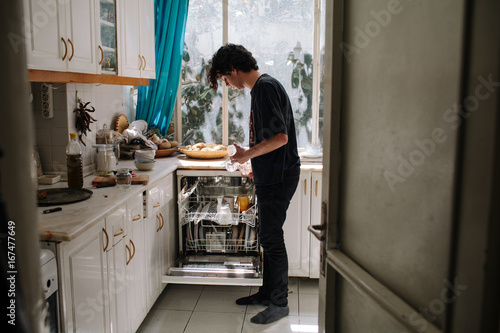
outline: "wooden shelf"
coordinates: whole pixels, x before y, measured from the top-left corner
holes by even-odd
[[[123,85],[146,86],[150,86],[150,79],[127,77],[112,75],[105,75],[91,74],[68,72],[63,72],[29,69],[29,82],[34,82],[68,83],[96,83],[100,84]]]

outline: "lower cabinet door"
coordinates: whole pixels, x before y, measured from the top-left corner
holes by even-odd
[[[110,239],[105,229],[105,222],[102,220],[80,236],[70,242],[59,245],[61,277],[61,289],[63,301],[62,322],[63,332],[110,332],[109,304],[108,291],[108,271],[106,255],[107,248],[110,244]]]
[[[126,259],[125,240],[121,239],[115,246],[107,252],[108,271],[109,283],[109,298],[110,316],[111,322],[110,327],[112,333],[117,333],[130,332],[127,308],[127,297],[126,274],[125,270],[126,264]]]
[[[289,263],[289,276],[302,277],[309,277],[309,251],[310,239],[307,227],[309,225],[310,217],[311,179],[311,172],[301,172],[299,183],[288,209],[286,220],[283,227],[284,233],[285,243],[287,251]]]
[[[313,172],[311,186],[312,184],[311,197],[311,212],[310,225],[321,225],[321,210],[322,176],[322,172]],[[310,271],[309,278],[320,278],[320,248],[321,244],[319,240],[312,234],[310,234]]]
[[[145,245],[144,222],[143,217],[138,218],[139,214],[132,214],[132,227],[129,231],[125,246],[126,250],[126,269],[127,303],[128,316],[130,325],[130,331],[135,333],[147,314],[146,291],[146,286]]]
[[[149,311],[156,300],[160,293],[161,275],[159,272],[160,256],[160,249],[161,247],[160,238],[161,218],[159,213],[153,214],[155,215],[150,216],[145,219],[145,226],[146,254],[145,261],[146,265],[145,269],[146,273],[146,280],[147,292],[146,296],[147,310]]]

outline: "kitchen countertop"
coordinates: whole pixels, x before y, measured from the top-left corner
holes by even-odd
[[[92,190],[93,194],[89,199],[71,204],[57,205],[62,211],[46,214],[42,211],[55,206],[37,207],[40,241],[70,241],[90,228],[96,223],[112,212],[115,207],[122,205],[129,199],[138,194],[143,192],[146,188],[170,174],[178,169],[224,169],[225,158],[210,160],[198,160],[189,158],[182,154],[174,154],[173,156],[156,159],[156,165],[152,171],[140,171],[136,169],[133,160],[123,160],[119,162],[118,168],[128,168],[137,175],[145,174],[150,176],[148,185],[132,185],[126,189],[116,187],[93,188],[92,181],[95,175],[91,175],[84,178],[84,188]],[[302,171],[322,171],[322,163],[308,163],[302,162]],[[53,185],[41,185],[38,189],[63,188],[67,186],[67,182],[60,182]]]

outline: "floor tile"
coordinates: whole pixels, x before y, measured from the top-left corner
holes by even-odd
[[[226,313],[204,312],[198,312],[194,311],[186,328],[185,333],[240,333],[242,328],[243,322],[245,316],[244,314]]]
[[[206,290],[204,290],[201,295],[199,300],[195,308],[195,312],[213,312],[236,313],[240,313],[245,314],[246,306],[237,305],[235,302],[240,297],[248,296],[248,292],[234,291]]]
[[[191,316],[192,312],[190,311],[164,310],[160,309],[156,309],[151,311],[138,329],[137,333],[162,333],[166,332],[173,333],[183,333],[186,326]]]
[[[155,308],[171,310],[194,310],[194,309],[203,290],[202,288],[197,288],[193,289],[187,288],[179,288],[174,286],[168,285],[158,299],[155,304]]]
[[[299,316],[311,316],[313,317],[318,316],[318,305],[319,297],[318,295],[310,294],[301,294],[303,293],[299,294]]]
[[[298,331],[301,332],[310,332],[315,333],[319,331],[318,322],[318,317],[299,316],[299,324]]]
[[[273,323],[265,325],[251,323],[250,319],[254,316],[250,314],[246,314],[245,320],[243,328],[242,333],[254,333],[258,332],[275,333],[297,333],[291,329],[299,324],[297,316],[287,316]]]
[[[299,279],[297,278],[290,278],[289,281],[288,290],[289,288],[289,293],[299,294]]]
[[[318,289],[319,280],[317,279],[300,279],[299,282],[299,293],[302,294],[319,294],[319,287]]]

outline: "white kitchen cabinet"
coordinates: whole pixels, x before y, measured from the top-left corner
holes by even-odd
[[[61,287],[62,311],[61,324],[64,332],[110,332],[110,320],[108,288],[108,268],[106,250],[111,246],[109,234],[106,230],[105,220],[103,219],[81,235],[72,241],[59,244],[59,263]]]
[[[176,198],[176,192],[174,186],[174,174],[170,174],[167,178],[162,190],[162,203],[161,216],[163,225],[160,230],[161,256],[161,262],[160,271],[161,275],[166,274],[167,270],[173,265],[178,256],[177,249],[177,217],[176,209],[177,205]],[[161,288],[162,290],[167,285],[163,284]]]
[[[146,78],[155,78],[155,41],[154,18],[154,0],[126,0],[117,3],[117,7],[120,18],[121,31],[119,40],[121,42],[119,47],[121,56],[119,63],[119,72],[124,76]]]
[[[33,69],[87,73],[96,73],[97,64],[96,23],[96,0],[46,1],[24,0],[25,33],[28,63],[28,68]]]
[[[308,225],[320,224],[321,204],[321,172],[301,171],[300,180],[287,212],[287,218],[284,225],[285,239],[289,262],[289,276],[302,277],[319,278],[319,242],[308,230]]]
[[[125,237],[127,236],[126,219],[126,207],[122,206],[106,217],[106,229],[110,241],[110,245],[106,251],[108,274],[109,281],[108,285],[109,295],[110,327],[110,332],[114,333],[125,332],[129,332],[128,312],[127,308],[126,267],[126,256]]]
[[[311,183],[311,204],[310,225],[321,225],[321,209],[322,181],[322,172],[312,172]],[[312,233],[310,235],[309,276],[311,278],[320,278],[320,247],[321,243]]]
[[[311,188],[310,184],[311,180],[311,171],[301,172],[298,186],[287,211],[287,217],[283,227],[285,235],[285,242],[287,250],[289,262],[289,276],[305,277],[309,277],[309,254],[310,238],[307,229],[310,219]]]
[[[138,194],[127,202],[127,236],[125,237],[126,257],[126,271],[127,307],[130,332],[136,332],[142,321],[147,316],[146,293],[146,277],[145,256],[146,252],[145,233],[145,225],[143,217],[143,198],[142,194]]]
[[[164,224],[164,218],[162,218],[162,212],[161,208],[162,204],[162,191],[164,182],[161,182],[156,185],[151,187],[146,191],[145,202],[145,238],[147,246],[145,259],[146,265],[146,274],[147,278],[146,285],[147,288],[146,293],[147,310],[149,311],[159,295],[161,291],[161,276],[160,272],[161,258],[161,230]]]

